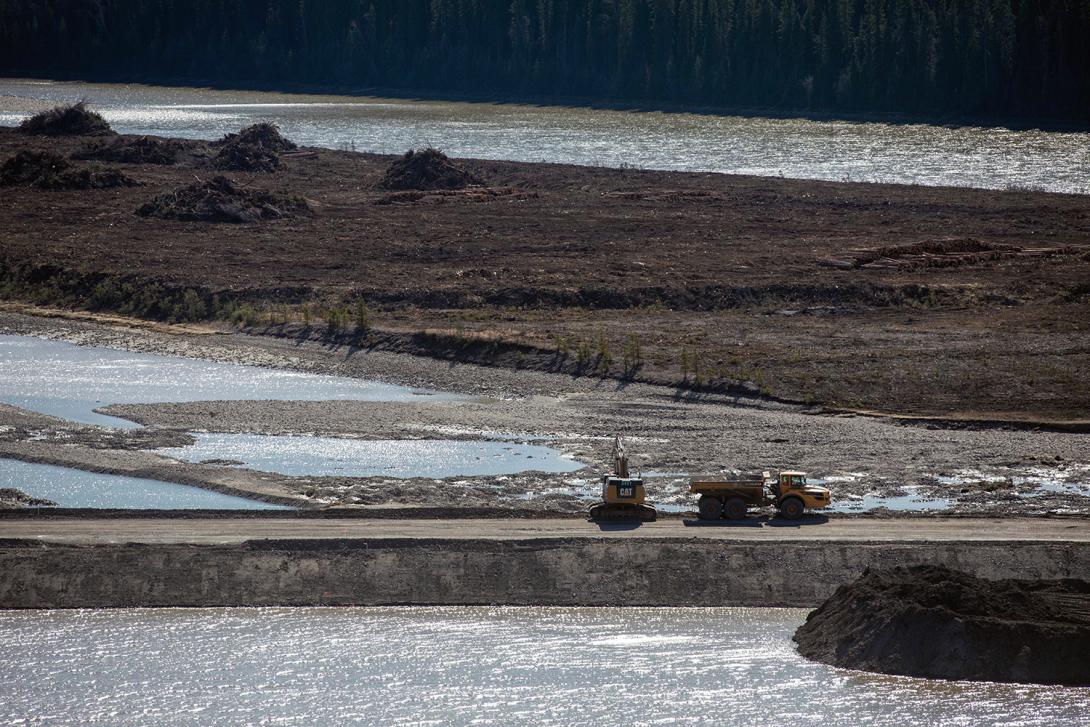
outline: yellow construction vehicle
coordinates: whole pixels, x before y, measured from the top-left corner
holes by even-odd
[[[593,520],[638,520],[648,522],[657,520],[657,511],[652,507],[645,504],[646,494],[643,478],[639,476],[632,477],[629,472],[627,452],[619,437],[614,440],[612,453],[613,465],[613,473],[602,476],[602,501],[589,509],[589,517]]]
[[[800,518],[807,509],[820,509],[831,505],[831,494],[828,489],[807,483],[805,472],[783,471],[773,478],[765,471],[762,476],[734,480],[720,479],[693,479],[690,483],[690,492],[700,495],[698,509],[700,519],[713,520],[724,518],[732,520],[743,520],[747,515],[749,508],[774,505],[785,519],[794,520]]]

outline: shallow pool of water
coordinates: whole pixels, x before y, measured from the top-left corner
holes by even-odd
[[[1090,192],[1090,134],[913,124],[868,123],[609,110],[513,104],[469,103],[112,84],[69,83],[0,79],[0,124],[13,124],[30,114],[55,103],[88,98],[119,132],[211,139],[259,121],[277,122],[289,137],[302,144],[398,154],[411,147],[433,144],[456,156],[659,169],[724,172],[809,179],[866,181],[995,188],[1028,187],[1052,191]]]
[[[395,401],[414,400],[422,396],[451,399],[457,396],[372,381],[144,353],[137,353],[25,336],[0,335],[0,371],[4,371],[0,387],[0,402],[78,422],[123,428],[138,427],[131,421],[96,413],[94,409],[117,403],[147,403],[228,400],[330,400]]]
[[[806,661],[795,653],[790,637],[807,612],[795,609],[363,608],[196,609],[0,612],[0,661],[6,669],[0,684],[0,724],[160,725],[274,724],[279,725],[357,724],[606,725],[659,724],[856,726],[861,725],[1087,725],[1090,689],[930,681],[842,671]]]
[[[954,504],[952,500],[945,498],[926,497],[922,495],[913,487],[905,487],[906,494],[895,496],[883,496],[868,494],[858,498],[837,498],[834,492],[833,501],[828,510],[832,512],[859,513],[883,508],[893,511],[926,511],[945,510],[951,508]]]
[[[507,441],[411,440],[366,440],[330,437],[296,436],[278,436],[220,433],[195,433],[196,443],[192,446],[159,449],[159,454],[192,462],[208,460],[236,460],[253,469],[290,475],[412,478],[416,477],[433,478],[500,475],[532,471],[559,473],[573,472],[582,468],[583,464],[564,456],[557,450],[537,445]]]
[[[292,509],[286,506],[271,504],[185,485],[140,478],[87,472],[70,468],[4,459],[0,459],[0,487],[13,487],[29,495],[50,500],[62,507],[80,508],[157,509]]]

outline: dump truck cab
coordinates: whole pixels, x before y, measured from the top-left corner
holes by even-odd
[[[690,492],[699,495],[698,508],[700,518],[707,520],[725,518],[735,520],[746,518],[749,508],[773,505],[785,519],[798,519],[809,509],[818,509],[826,507],[832,502],[829,489],[810,484],[807,480],[806,473],[797,471],[782,471],[774,477],[765,471],[760,477],[755,476],[742,479],[694,478],[690,483]]]
[[[806,472],[794,471],[783,471],[772,481],[770,488],[777,507],[786,518],[793,519],[798,517],[807,509],[818,509],[826,507],[831,503],[831,492],[826,488],[808,484]],[[802,504],[801,512],[796,504],[786,502],[790,498],[794,498]],[[790,509],[790,513],[785,510],[785,505]]]

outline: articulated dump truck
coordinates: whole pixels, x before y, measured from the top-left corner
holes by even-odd
[[[831,502],[830,491],[826,488],[808,484],[804,472],[785,471],[772,478],[767,471],[761,476],[739,479],[694,478],[690,483],[690,492],[700,495],[697,508],[701,520],[717,520],[723,518],[734,520],[744,519],[751,507],[775,506],[784,518],[794,520],[802,517],[806,510],[828,507]]]

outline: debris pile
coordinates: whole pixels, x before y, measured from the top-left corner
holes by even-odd
[[[175,140],[144,136],[126,138],[120,137],[108,143],[100,143],[86,147],[72,155],[73,159],[106,161],[118,163],[135,164],[175,165],[183,145]]]
[[[87,108],[86,102],[81,101],[74,104],[57,106],[53,108],[39,113],[21,122],[18,128],[21,132],[34,135],[55,136],[107,136],[115,133],[101,115]]]
[[[250,223],[265,220],[284,219],[311,216],[312,211],[306,201],[297,197],[282,196],[259,190],[244,188],[224,176],[216,176],[211,181],[195,183],[171,192],[160,194],[139,208],[136,213],[141,216],[181,220],[232,223]]]
[[[259,123],[242,129],[239,133],[226,135],[217,145],[221,147],[213,161],[216,168],[238,171],[263,172],[272,172],[280,167],[280,152],[296,149],[295,144],[281,135],[277,126],[269,123]]]
[[[4,162],[0,169],[0,186],[25,185],[47,190],[100,189],[128,186],[139,186],[138,182],[115,169],[94,167],[76,167],[62,157],[51,152],[40,152],[23,150]]]
[[[1047,581],[987,580],[939,566],[918,566],[866,571],[856,582],[842,587],[807,618],[794,635],[800,654],[808,658],[839,667],[926,678],[1055,684],[1090,684],[1090,582],[1077,580]]]
[[[485,184],[482,180],[463,168],[455,164],[442,152],[430,147],[422,150],[411,150],[390,165],[379,184],[381,188],[391,190],[421,190],[462,189],[469,186]]]

